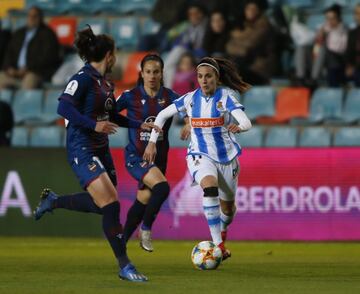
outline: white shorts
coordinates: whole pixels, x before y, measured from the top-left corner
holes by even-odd
[[[218,180],[219,190],[219,196],[221,200],[228,201],[233,201],[235,198],[236,191],[238,183],[238,178],[240,167],[237,157],[236,157],[230,162],[226,164],[219,163],[212,160],[206,156],[202,155],[188,155],[186,159],[189,171],[192,176],[194,181],[199,184],[204,177],[209,176],[214,176]]]

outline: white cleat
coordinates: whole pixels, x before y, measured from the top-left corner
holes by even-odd
[[[149,230],[142,230],[140,227],[139,231],[140,247],[144,249],[145,251],[152,252],[154,249],[152,244],[151,231]]]

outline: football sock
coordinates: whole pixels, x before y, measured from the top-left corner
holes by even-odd
[[[122,227],[120,223],[119,215],[120,211],[120,203],[117,201],[115,201],[101,208],[103,215],[102,222],[103,230],[108,241],[118,261],[120,268],[124,267],[130,262],[127,256],[126,249],[126,244],[125,239],[123,235],[123,231]]]
[[[140,227],[144,230],[151,230],[152,226],[161,207],[164,202],[167,198],[169,194],[170,190],[169,184],[166,182],[162,182],[157,184],[152,188],[152,194],[148,204],[145,210],[142,227]]]
[[[213,242],[218,245],[222,242],[220,226],[220,202],[218,194],[218,187],[209,187],[204,189],[203,205],[204,213],[208,223]]]
[[[96,205],[91,196],[88,192],[83,192],[75,194],[60,196],[53,203],[53,208],[62,208],[70,210],[78,211],[83,212],[89,212],[93,213],[102,214],[102,212],[100,208]]]
[[[221,229],[221,231],[227,231],[228,226],[231,224],[236,213],[236,208],[234,205],[234,208],[231,214],[232,215],[227,215],[223,213],[221,209],[220,210]]]
[[[142,203],[137,199],[136,199],[133,204],[128,211],[127,216],[127,217],[124,229],[124,237],[126,242],[129,240],[136,229],[141,222],[145,213],[146,205]]]

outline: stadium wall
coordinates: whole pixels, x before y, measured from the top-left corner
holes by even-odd
[[[240,158],[241,168],[236,199],[238,213],[229,232],[229,239],[237,240],[360,240],[360,161],[360,148],[325,148],[263,149],[246,149]],[[31,217],[31,213],[39,200],[39,194],[44,187],[49,187],[60,194],[82,191],[74,175],[67,163],[65,149],[0,149],[0,235],[32,236],[37,235],[66,236],[101,236],[100,216],[62,210],[58,210],[36,222]],[[159,216],[154,229],[154,238],[163,239],[209,239],[208,227],[202,214],[202,190],[197,186],[191,186],[192,180],[187,170],[184,158],[187,150],[180,148],[170,149],[167,177],[172,188],[170,196]],[[137,185],[124,168],[124,155],[122,149],[113,149],[112,151],[118,175],[118,189],[122,205],[123,217],[135,197]]]

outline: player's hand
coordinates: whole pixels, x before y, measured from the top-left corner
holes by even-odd
[[[143,159],[149,163],[152,164],[154,163],[157,151],[156,150],[156,144],[152,142],[149,142],[144,152]]]
[[[96,123],[95,131],[99,133],[111,134],[115,134],[118,127],[119,126],[111,122],[107,121],[101,121]]]
[[[188,123],[184,125],[180,132],[180,136],[181,140],[187,140],[189,137],[191,133],[191,128],[190,123],[189,125]]]
[[[144,130],[151,131],[153,129],[155,129],[156,132],[161,133],[162,131],[162,129],[153,123],[152,122],[148,123],[145,122],[141,124],[140,128]]]
[[[240,127],[238,125],[231,123],[233,124],[229,124],[228,126],[228,130],[233,133],[240,133],[241,131]]]

